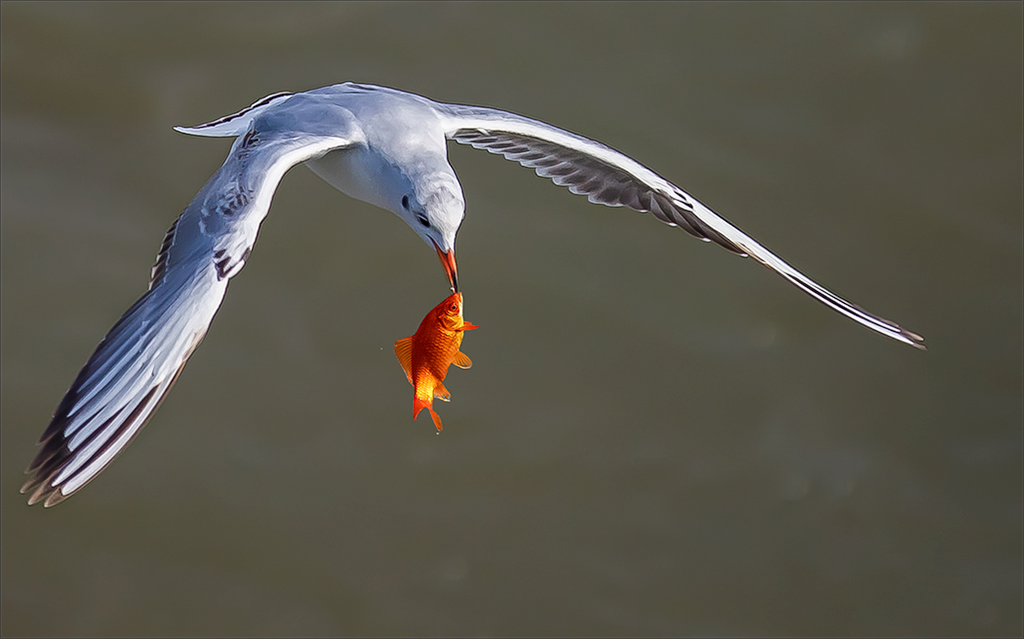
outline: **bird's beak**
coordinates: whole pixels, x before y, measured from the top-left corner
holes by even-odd
[[[450,282],[451,290],[455,293],[459,292],[458,284],[456,260],[453,248],[445,252],[434,242],[435,249],[441,261],[443,267]]]

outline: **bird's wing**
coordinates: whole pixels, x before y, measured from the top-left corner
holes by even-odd
[[[503,156],[528,168],[577,194],[584,195],[592,202],[612,206],[625,206],[641,212],[651,212],[660,220],[672,226],[677,226],[706,241],[712,241],[737,254],[749,256],[780,275],[825,305],[879,333],[922,349],[923,338],[845,300],[808,278],[680,188],[629,157],[603,144],[536,120],[491,108],[434,103],[449,139]]]
[[[339,118],[333,128],[313,127],[313,133],[283,126],[266,113],[250,120],[248,129],[235,142],[226,161],[167,232],[153,268],[150,289],[118,321],[97,348],[64,397],[40,441],[42,448],[26,472],[31,475],[20,491],[30,493],[29,502],[51,506],[67,498],[97,476],[130,443],[158,407],[207,330],[224,297],[229,280],[244,266],[282,174],[295,164],[347,146],[359,137],[348,114],[333,114]]]

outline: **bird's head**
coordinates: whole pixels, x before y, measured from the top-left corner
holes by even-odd
[[[425,242],[436,250],[454,293],[459,291],[454,247],[457,233],[464,217],[465,205],[461,187],[454,175],[442,174],[428,180],[418,180],[419,187],[410,189],[399,195],[396,211],[406,222]]]

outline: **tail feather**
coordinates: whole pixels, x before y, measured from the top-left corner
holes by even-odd
[[[245,133],[254,119],[268,106],[293,95],[289,92],[278,92],[262,98],[248,107],[236,113],[228,115],[213,121],[193,127],[176,126],[173,130],[190,135],[209,137],[235,137]]]

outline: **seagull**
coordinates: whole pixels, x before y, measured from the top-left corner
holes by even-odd
[[[198,126],[174,128],[188,135],[235,138],[226,160],[167,231],[153,266],[148,291],[124,313],[98,346],[65,395],[39,442],[41,448],[26,472],[30,476],[21,489],[31,504],[55,505],[86,486],[124,450],[159,406],[210,326],[231,280],[245,266],[278,184],[285,172],[300,162],[346,195],[398,214],[438,255],[453,292],[459,291],[454,242],[466,211],[461,185],[447,158],[448,140],[504,156],[597,204],[634,209],[764,265],[825,305],[876,332],[923,350],[922,337],[844,300],[808,278],[686,192],[628,156],[601,143],[531,118],[492,108],[442,103],[401,90],[350,82],[299,93],[274,93],[238,112]]]

